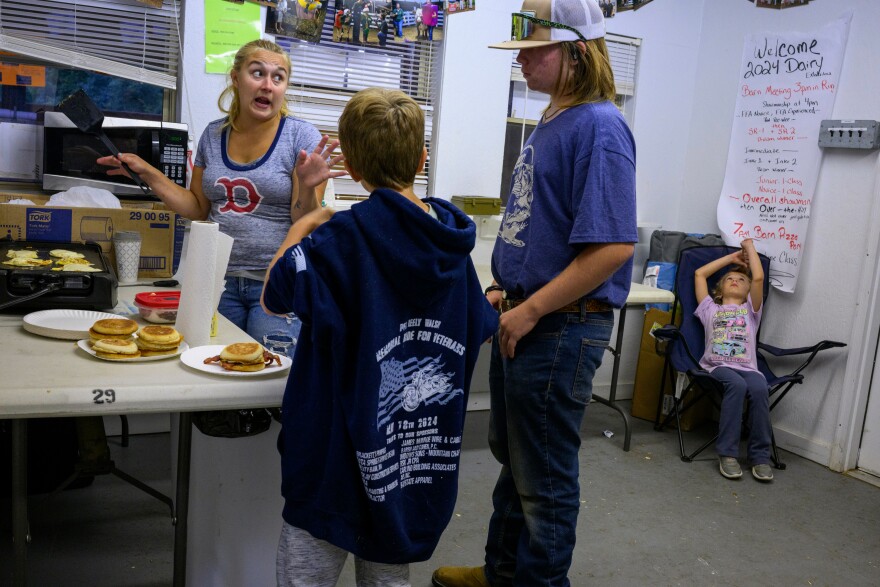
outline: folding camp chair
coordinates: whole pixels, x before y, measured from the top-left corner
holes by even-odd
[[[677,424],[680,453],[682,461],[689,462],[717,440],[718,434],[688,455],[685,450],[680,416],[709,393],[717,407],[723,389],[719,381],[698,365],[704,349],[704,327],[694,313],[700,301],[696,299],[694,283],[695,271],[701,266],[740,249],[727,246],[697,246],[681,250],[675,280],[675,301],[671,325],[652,331],[658,342],[658,352],[666,356],[655,424],[655,430],[662,430],[674,418]],[[824,340],[812,346],[786,349],[777,348],[760,342],[760,328],[758,334],[758,367],[768,382],[771,412],[795,384],[803,383],[804,376],[802,372],[819,352],[826,349],[847,346],[839,342]],[[667,376],[674,377],[674,372],[685,373],[689,383],[679,395],[672,393],[673,404],[664,420],[660,422]],[[768,365],[765,353],[778,358],[806,354],[806,359],[793,371],[785,375],[776,375]],[[765,316],[770,283],[769,258],[759,253],[765,276],[763,310]],[[778,470],[786,466],[780,462],[775,441],[771,431],[773,463]],[[708,290],[712,291],[718,280],[728,269],[722,269],[708,279]],[[674,326],[677,311],[681,313],[681,326]],[[665,349],[660,346],[665,342]]]

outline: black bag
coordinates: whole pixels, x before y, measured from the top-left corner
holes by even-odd
[[[27,420],[27,495],[47,493],[53,491],[73,474],[79,458],[79,447],[76,420],[73,416],[60,418],[38,418]],[[9,497],[11,493],[11,446],[12,442],[11,421],[0,421],[0,497]],[[65,488],[71,489],[88,486],[93,482],[95,476],[83,474]]]
[[[255,409],[222,410],[193,413],[192,420],[196,427],[205,435],[217,437],[234,438],[252,436],[262,433],[269,429],[273,415],[269,410],[262,408]]]

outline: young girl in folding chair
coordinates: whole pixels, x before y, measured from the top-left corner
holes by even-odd
[[[751,238],[741,243],[741,250],[706,264],[695,271],[695,294],[700,303],[694,313],[701,321],[705,330],[705,350],[699,364],[724,386],[719,425],[719,434],[716,446],[721,474],[728,479],[739,479],[743,471],[737,461],[745,400],[749,402],[748,418],[749,432],[747,457],[755,480],[767,482],[772,481],[771,457],[772,431],[769,412],[769,395],[767,382],[757,365],[757,333],[762,314],[764,271]],[[707,281],[714,273],[732,264],[738,266],[723,275],[710,296]]]

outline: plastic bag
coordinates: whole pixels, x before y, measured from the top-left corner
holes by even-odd
[[[121,205],[119,199],[108,190],[86,186],[73,186],[65,192],[59,192],[51,196],[45,206],[79,207],[110,208],[120,209]]]
[[[262,408],[254,409],[222,410],[199,412],[193,414],[192,420],[196,427],[205,435],[217,437],[233,438],[253,436],[268,430],[271,424],[272,416],[269,410]]]

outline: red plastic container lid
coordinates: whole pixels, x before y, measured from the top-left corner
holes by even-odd
[[[160,309],[173,309],[178,308],[181,293],[178,289],[173,291],[142,292],[135,295],[135,302],[145,307]]]

